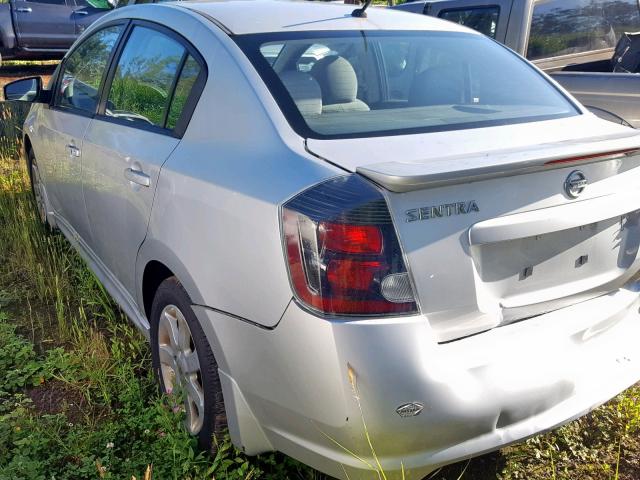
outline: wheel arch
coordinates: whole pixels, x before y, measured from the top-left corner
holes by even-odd
[[[191,300],[194,312],[203,330],[217,363],[228,426],[235,445],[250,455],[271,451],[274,449],[234,379],[228,375],[229,365],[209,315],[211,311],[204,306],[203,299],[192,278],[184,265],[166,245],[154,239],[147,239],[141,247],[138,256],[136,271],[140,273],[139,304],[144,310],[146,318],[150,320],[152,306],[155,294],[164,280],[173,276],[181,283]]]
[[[187,268],[173,252],[164,244],[152,238],[147,238],[141,246],[138,255],[136,265],[137,279],[137,301],[140,309],[149,321],[152,302],[158,287],[165,279],[174,276],[180,281],[194,305],[203,305],[203,298],[194,280],[189,273]]]
[[[156,292],[161,283],[168,278],[176,276],[166,265],[156,260],[150,260],[145,267],[142,278],[142,295],[143,307],[146,318],[150,320],[151,309]]]
[[[29,163],[29,159],[28,156],[29,152],[33,150],[33,146],[30,137],[27,135],[25,135],[23,141],[23,153],[25,160],[26,158],[27,166],[30,167]]]

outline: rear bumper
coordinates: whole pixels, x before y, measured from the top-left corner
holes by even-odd
[[[422,317],[343,322],[320,320],[292,304],[275,330],[266,330],[203,308],[197,309],[222,370],[234,383],[238,392],[225,392],[225,398],[241,398],[241,406],[227,404],[232,425],[236,414],[245,422],[230,429],[235,442],[253,453],[273,447],[339,478],[371,478],[366,466],[338,446],[336,441],[372,464],[373,459],[365,438],[361,416],[348,377],[348,364],[355,371],[362,409],[377,455],[391,479],[402,464],[417,479],[443,464],[490,451],[560,425],[583,414],[640,380],[640,323],[638,291],[635,286],[564,309],[447,344],[437,344],[426,320]],[[425,409],[416,417],[400,418],[395,409],[410,402],[421,402]],[[269,440],[256,442],[256,430]]]

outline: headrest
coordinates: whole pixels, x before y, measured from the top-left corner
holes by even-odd
[[[309,74],[296,71],[286,71],[279,76],[281,80],[291,96],[300,112],[303,116],[312,115],[319,115],[322,110],[322,96],[320,87],[315,79]]]
[[[358,83],[356,74],[352,66],[345,58],[338,56],[329,56],[317,61],[310,72],[318,82],[322,90],[322,98],[325,105],[333,104],[348,103],[355,101],[357,95]]]

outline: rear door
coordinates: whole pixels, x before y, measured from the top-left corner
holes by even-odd
[[[73,0],[14,0],[13,5],[14,24],[20,46],[35,49],[69,49],[75,40],[75,26],[73,15]]]
[[[145,237],[159,172],[163,164],[178,144],[204,84],[206,70],[199,54],[181,37],[166,28],[146,22],[133,22],[120,55],[112,65],[99,113],[86,130],[83,145],[84,156],[83,173],[84,200],[90,220],[92,236],[91,247],[108,269],[129,292],[133,292],[136,255]]]
[[[74,15],[75,31],[75,35],[78,36],[84,32],[89,26],[110,10],[110,8],[107,2],[98,2],[94,1],[90,2],[86,0],[75,0]]]
[[[82,139],[98,107],[100,89],[105,77],[109,59],[125,27],[124,22],[103,28],[87,38],[75,48],[63,62],[54,87],[54,98],[51,107],[43,109],[38,133],[45,146],[43,154],[45,158],[39,160],[56,213],[86,242],[90,238],[82,191]]]

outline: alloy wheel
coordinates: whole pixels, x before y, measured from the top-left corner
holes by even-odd
[[[166,392],[171,393],[180,390],[184,396],[184,407],[186,415],[186,427],[191,434],[197,435],[203,427],[205,402],[200,363],[191,331],[183,314],[175,305],[167,305],[161,312],[158,328],[158,341],[161,378]]]

